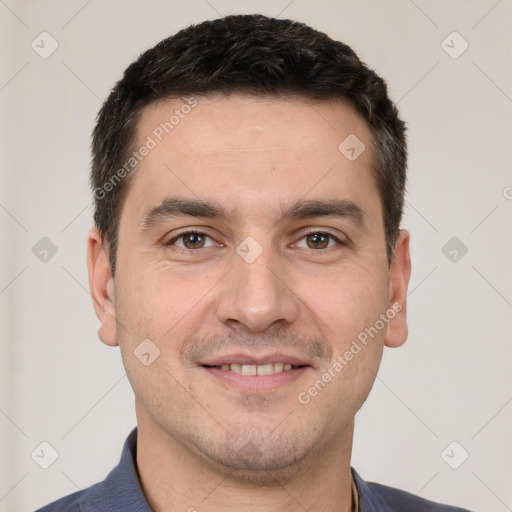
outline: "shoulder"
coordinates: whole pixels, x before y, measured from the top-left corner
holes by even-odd
[[[119,464],[111,470],[104,480],[74,493],[61,498],[37,510],[36,512],[125,512],[129,510],[141,512],[152,512],[145,498],[138,476],[136,465],[137,428],[134,428],[126,439]]]
[[[376,483],[364,481],[352,467],[352,472],[356,486],[360,505],[360,511],[365,512],[469,512],[468,510],[431,501],[405,491]]]
[[[84,504],[86,497],[90,490],[95,488],[98,484],[84,490],[78,491],[67,496],[65,496],[42,507],[34,512],[83,512],[85,509]]]
[[[393,510],[398,510],[401,512],[470,512],[465,509],[453,506],[436,503],[402,490],[375,483],[367,483],[368,488],[373,494],[381,500]]]

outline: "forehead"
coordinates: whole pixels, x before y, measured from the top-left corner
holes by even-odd
[[[159,102],[147,107],[141,114],[137,128],[135,148],[152,147],[139,163],[128,196],[135,192],[140,201],[144,198],[153,203],[171,193],[180,193],[191,196],[210,197],[231,202],[234,206],[254,203],[253,212],[270,205],[273,201],[282,202],[283,196],[295,194],[296,199],[306,195],[322,195],[351,196],[355,200],[360,194],[376,192],[371,170],[371,134],[367,123],[348,102],[342,100],[314,101],[304,98],[269,98],[232,95],[176,99]]]
[[[339,137],[351,133],[357,133],[362,138],[370,138],[370,132],[366,122],[349,101],[342,98],[329,100],[314,100],[303,97],[258,97],[232,94],[228,96],[214,95],[167,100],[154,103],[145,108],[139,118],[136,137],[140,143],[147,135],[152,135],[156,143],[171,142],[171,137],[176,143],[173,151],[180,152],[180,144],[184,143],[197,154],[233,149],[263,149],[263,144],[269,145],[269,149],[276,143],[282,148],[288,145],[296,150],[316,146],[320,138],[325,142],[322,149],[329,145],[336,151]]]

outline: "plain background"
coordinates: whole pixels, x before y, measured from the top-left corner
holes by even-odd
[[[134,399],[116,348],[107,348],[96,338],[98,325],[88,292],[86,262],[86,234],[92,223],[91,195],[88,186],[90,134],[98,108],[127,65],[148,47],[189,24],[227,14],[256,12],[303,21],[352,46],[389,83],[390,93],[408,124],[410,151],[408,197],[403,226],[411,231],[413,267],[409,299],[410,340],[400,349],[387,349],[373,392],[357,417],[353,465],[364,478],[399,487],[424,497],[481,511],[512,511],[512,441],[511,330],[512,284],[510,268],[512,251],[511,223],[511,62],[512,4],[510,0],[449,1],[403,0],[384,1],[302,0],[247,1],[209,0],[128,2],[120,0],[25,1],[1,0],[0,4],[1,62],[0,74],[1,150],[0,226],[1,230],[0,319],[0,512],[28,511],[103,479],[118,461],[125,437],[135,425]],[[44,440],[60,454],[48,469],[42,469],[31,456]],[[45,30],[60,46],[45,60],[30,45]],[[43,236],[51,240],[58,252],[44,263],[31,250]]]

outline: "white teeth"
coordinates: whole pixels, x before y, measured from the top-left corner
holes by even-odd
[[[236,363],[228,364],[221,364],[219,369],[226,371],[230,370],[236,373],[244,375],[269,375],[280,372],[284,371],[288,371],[292,369],[292,365],[279,362],[277,363],[270,363],[262,365],[240,364]]]
[[[234,363],[236,364],[231,364],[230,367],[231,370],[237,373],[242,373],[242,365],[238,364]]]
[[[274,365],[271,363],[264,365],[258,365],[256,368],[258,376],[259,375],[269,375],[274,373]]]
[[[241,369],[242,375],[256,375],[257,373],[257,366],[255,365],[244,365],[246,364],[242,365],[242,371]]]
[[[282,363],[274,363],[274,373],[278,373],[282,371],[283,371],[284,364]]]

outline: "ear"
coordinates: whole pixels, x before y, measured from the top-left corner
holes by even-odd
[[[101,323],[98,333],[100,340],[107,345],[112,346],[118,345],[115,309],[115,303],[114,282],[111,273],[108,256],[108,249],[98,229],[95,227],[89,231],[87,243],[87,261],[89,277],[89,286],[94,308],[97,316]]]
[[[406,308],[407,292],[411,271],[411,265],[409,247],[410,233],[406,230],[400,230],[394,249],[394,256],[389,271],[389,309],[396,312],[395,316],[390,319],[387,328],[385,340],[385,345],[389,347],[400,347],[406,340],[408,335],[408,331],[406,319]]]

